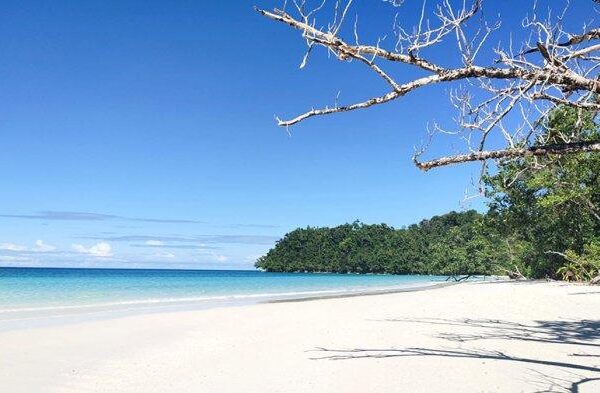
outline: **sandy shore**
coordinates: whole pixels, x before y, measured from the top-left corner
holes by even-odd
[[[141,315],[112,319],[0,332],[0,392],[11,392],[366,392],[600,392],[600,288],[556,283],[466,283],[426,291],[298,302],[276,303],[197,311]]]

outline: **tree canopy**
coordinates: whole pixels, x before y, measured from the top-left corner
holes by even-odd
[[[458,275],[463,274],[490,274],[496,271],[502,260],[502,253],[495,245],[500,244],[489,231],[489,226],[485,224],[485,216],[471,210],[462,213],[452,212],[426,220],[406,228],[396,229],[385,224],[368,225],[357,221],[332,228],[322,228],[310,227],[297,229],[287,234],[264,256],[257,261],[256,267],[270,271],[296,272],[300,271],[319,272],[356,273],[429,274]]]
[[[600,252],[596,252],[600,239],[600,155],[587,152],[571,155],[524,158],[500,164],[496,173],[483,179],[487,186],[487,196],[491,199],[489,216],[494,218],[495,226],[504,238],[511,241],[514,246],[514,257],[531,276],[552,276],[566,264],[571,264],[583,258],[591,263],[587,268],[589,274],[595,273],[600,267]],[[577,113],[573,108],[561,107],[553,112],[543,131],[546,138],[561,143],[567,133],[583,140],[593,140],[599,137],[600,133],[592,112]],[[562,278],[569,278],[577,268],[573,266],[569,269],[561,269],[566,275]]]

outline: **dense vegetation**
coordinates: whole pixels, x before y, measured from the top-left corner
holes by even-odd
[[[525,158],[500,164],[497,173],[486,178],[490,209],[487,215],[504,240],[510,247],[509,251],[513,263],[521,267],[526,275],[533,277],[551,276],[571,280],[584,280],[597,275],[600,268],[600,155],[596,153],[583,153],[575,155],[529,158]],[[594,140],[600,137],[598,126],[594,120],[595,114],[578,112],[567,108],[560,108],[554,112],[545,126],[545,138],[551,143],[565,142],[564,135],[574,140]]]
[[[257,261],[256,267],[270,271],[287,271],[382,273],[404,274],[408,273],[453,275],[502,273],[507,271],[520,272],[529,277],[548,277],[572,280],[589,280],[597,275],[600,268],[600,156],[596,153],[582,153],[577,155],[525,158],[500,162],[494,173],[483,178],[490,208],[484,215],[474,211],[452,212],[398,230],[384,224],[368,225],[357,222],[332,228],[309,227],[295,230],[287,234],[264,256]],[[593,114],[577,112],[567,108],[558,108],[544,126],[545,143],[562,143],[566,134],[573,140],[594,140],[600,138],[600,133]]]
[[[368,225],[357,222],[346,224],[333,228],[318,228],[310,227],[297,229],[287,234],[264,256],[259,259],[256,266],[265,270],[290,272],[297,271],[353,273],[434,274],[489,274],[500,261],[497,257],[501,254],[493,247],[492,237],[486,237],[487,233],[483,215],[472,210],[462,213],[452,212],[442,216],[438,216],[407,228],[397,229],[384,224]]]

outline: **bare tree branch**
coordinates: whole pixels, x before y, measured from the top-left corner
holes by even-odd
[[[595,55],[600,49],[593,41],[600,39],[600,28],[583,27],[583,32],[576,34],[565,31],[563,25],[569,8],[556,12],[549,11],[545,19],[541,19],[535,6],[532,14],[525,17],[521,26],[531,39],[521,44],[522,49],[514,53],[511,35],[507,47],[488,45],[488,39],[500,28],[500,22],[489,23],[482,17],[482,0],[473,0],[469,6],[465,0],[455,7],[450,0],[439,0],[431,19],[427,18],[424,1],[417,23],[411,28],[403,27],[397,13],[394,19],[393,33],[397,42],[392,50],[381,47],[379,39],[375,45],[360,44],[356,18],[354,24],[352,43],[342,37],[341,26],[352,4],[352,0],[335,2],[333,21],[320,27],[316,22],[316,13],[323,10],[325,2],[321,1],[309,11],[304,0],[296,8],[294,15],[282,10],[269,11],[257,8],[257,12],[267,18],[290,26],[300,32],[308,47],[307,53],[302,62],[303,67],[313,46],[323,47],[341,61],[356,60],[364,64],[390,87],[388,91],[356,103],[309,110],[295,117],[284,120],[277,118],[278,125],[287,128],[313,117],[362,109],[396,100],[415,90],[441,83],[464,83],[467,87],[451,93],[450,98],[458,113],[456,120],[459,130],[446,130],[436,123],[434,132],[456,135],[467,143],[468,153],[421,162],[414,156],[416,166],[424,170],[462,162],[519,157],[599,151],[600,141],[581,142],[574,131],[562,138],[566,143],[562,145],[540,144],[544,125],[553,108],[562,105],[590,111],[600,111],[600,104],[594,97],[600,93],[600,56]],[[462,66],[447,66],[425,53],[454,39]],[[415,67],[425,74],[400,83],[387,68]],[[486,145],[492,133],[498,134],[505,142],[506,148],[498,150],[489,150]],[[480,54],[485,51],[497,58],[493,64],[476,64]],[[476,15],[481,15],[478,28],[473,28],[471,22],[477,23]],[[389,1],[396,10],[403,1]],[[487,169],[484,162],[481,173]]]
[[[418,168],[426,171],[436,167],[475,161],[484,161],[490,159],[501,159],[523,157],[558,155],[591,152],[600,152],[600,141],[590,141],[586,142],[581,142],[558,144],[535,146],[524,148],[517,148],[501,150],[487,151],[479,151],[468,154],[450,156],[423,162],[419,161],[417,155],[413,159]]]

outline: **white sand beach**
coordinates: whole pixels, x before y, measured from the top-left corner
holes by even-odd
[[[382,295],[254,305],[216,309],[141,315],[51,326],[0,332],[0,392],[398,392],[600,392],[600,288],[562,283],[518,283],[467,283],[430,290]]]

